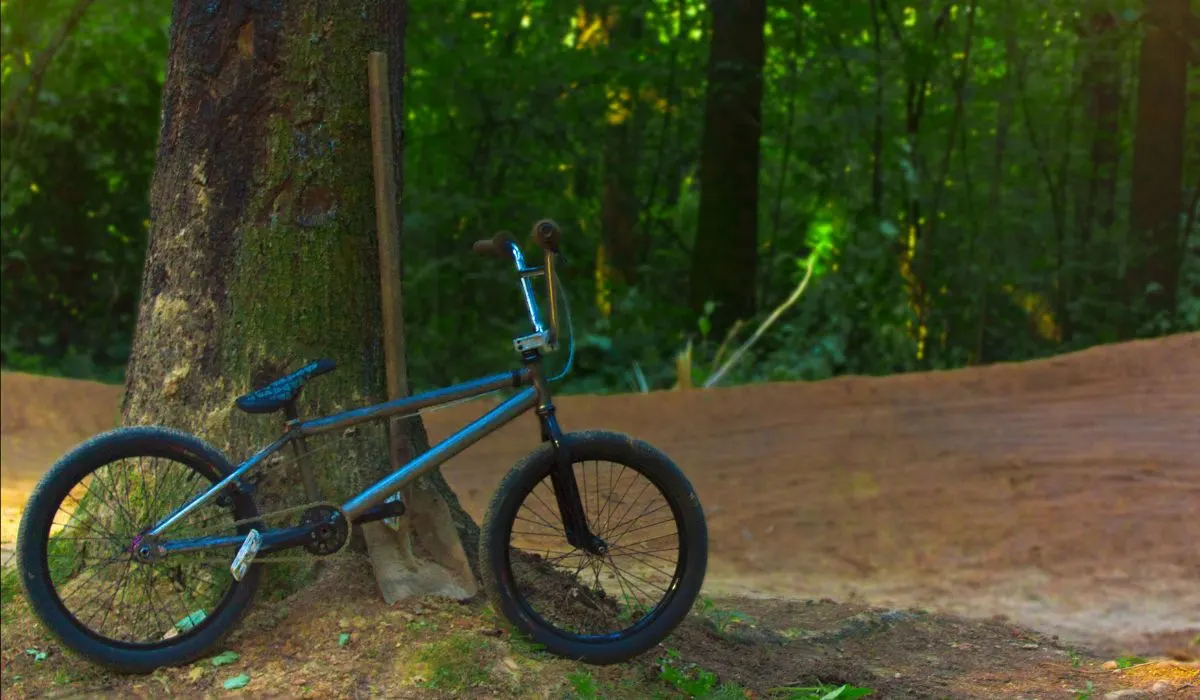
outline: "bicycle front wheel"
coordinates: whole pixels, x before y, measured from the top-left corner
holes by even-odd
[[[702,508],[689,481],[667,456],[646,443],[616,433],[589,431],[564,435],[589,530],[604,543],[600,551],[586,551],[568,544],[551,477],[556,462],[552,447],[546,442],[510,471],[497,490],[484,519],[480,544],[481,569],[488,597],[513,626],[556,655],[598,665],[618,663],[640,655],[662,641],[688,614],[701,588],[707,565],[707,530]]]

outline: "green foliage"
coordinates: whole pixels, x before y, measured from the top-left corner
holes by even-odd
[[[742,700],[746,693],[737,684],[731,683],[720,684],[716,674],[691,663],[684,662],[677,650],[668,649],[665,656],[661,657],[658,661],[660,679],[686,697],[701,700]]]
[[[2,13],[3,52],[0,56],[5,118],[0,134],[0,229],[3,311],[0,323],[0,351],[6,368],[117,380],[128,355],[137,305],[149,213],[148,197],[167,48],[168,5],[144,0],[131,0],[92,8],[49,63],[39,90],[34,93],[32,69],[52,37],[60,32],[75,2],[4,3]],[[9,105],[19,98],[17,108],[9,119]]]
[[[816,686],[800,687],[783,687],[772,689],[772,696],[784,700],[856,700],[874,693],[872,689],[855,686],[848,684],[835,685],[829,684],[821,684]]]
[[[1120,656],[1115,661],[1118,669],[1125,669],[1133,666],[1147,663],[1149,661],[1143,657],[1135,656]]]
[[[1127,337],[1200,329],[1200,233],[1192,229],[1182,265],[1178,308],[1123,331],[1120,323],[1138,297],[1123,288],[1124,267],[1145,242],[1130,235],[1128,219],[1140,1],[946,4],[885,3],[889,14],[872,15],[873,3],[781,3],[768,7],[760,176],[758,312],[729,343],[686,304],[699,200],[698,172],[711,16],[700,0],[648,0],[600,5],[412,0],[408,12],[404,207],[405,311],[410,330],[409,371],[419,389],[468,378],[512,363],[510,337],[525,330],[511,269],[469,254],[471,242],[507,227],[526,240],[528,222],[550,214],[564,226],[578,358],[566,391],[599,392],[669,388],[679,379],[674,357],[691,341],[693,371],[701,378],[789,294],[801,275],[796,262],[820,248],[820,265],[808,292],[736,366],[724,383],[871,375],[1035,358]],[[93,7],[54,58],[36,95],[30,66],[69,16],[72,1],[3,4],[3,101],[26,95],[29,103],[4,120],[0,159],[3,316],[0,347],[5,368],[119,380],[128,354],[140,286],[167,40],[168,6],[139,0]],[[637,252],[629,270],[615,270],[605,224],[613,182],[628,187]],[[1093,101],[1099,81],[1087,68],[1101,58],[1119,67],[1114,131],[1101,128]],[[1185,196],[1200,176],[1200,110],[1191,110]],[[1084,31],[1094,16],[1113,12],[1114,26],[1097,36]],[[1114,145],[1115,162],[1096,156],[1103,143]]]
[[[751,622],[751,618],[741,611],[724,609],[716,605],[710,598],[702,597],[697,605],[698,613],[711,622],[718,634],[724,634],[735,624]]]
[[[599,690],[599,685],[590,672],[582,670],[578,670],[567,674],[567,679],[570,684],[575,695],[580,700],[595,700],[600,697]]]

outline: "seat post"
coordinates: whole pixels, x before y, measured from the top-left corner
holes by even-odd
[[[320,496],[314,475],[308,460],[308,448],[306,440],[302,435],[291,440],[296,459],[297,466],[300,472],[306,496],[310,503],[320,500]],[[300,419],[295,399],[291,399],[284,406],[284,415],[288,422]]]

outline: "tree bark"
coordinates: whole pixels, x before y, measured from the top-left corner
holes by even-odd
[[[405,3],[384,0],[202,3],[175,0],[155,175],[151,187],[151,227],[137,324],[122,409],[125,424],[166,424],[196,433],[239,459],[279,435],[281,416],[254,416],[233,410],[233,398],[317,357],[330,357],[338,363],[337,371],[309,382],[299,400],[300,414],[316,416],[385,399],[378,248],[376,242],[366,63],[370,50],[387,52],[394,110],[393,142],[402,145]],[[385,426],[363,426],[353,444],[309,455],[323,500],[339,502],[389,472]],[[414,487],[429,496],[411,504],[407,518],[443,543],[447,529],[458,535],[473,566],[478,529],[438,474]],[[264,512],[303,503],[298,474],[266,465],[258,496]],[[420,418],[406,421],[413,456],[429,447]],[[428,591],[471,594],[472,581]],[[427,561],[445,559],[447,552],[416,551]],[[396,182],[403,183],[402,158],[395,158]],[[376,572],[396,565],[375,559]]]
[[[711,319],[713,332],[719,336],[738,319],[752,316],[755,311],[756,288],[761,107],[763,87],[765,0],[712,0],[713,26],[709,60],[704,133],[701,144],[699,225],[693,250],[690,277],[690,303],[698,314],[710,300],[717,304]]]
[[[1183,210],[1183,157],[1187,101],[1186,86],[1189,45],[1183,29],[1192,22],[1189,0],[1147,0],[1145,18],[1146,27],[1139,59],[1139,81],[1133,159],[1133,179],[1131,197],[1131,259],[1126,271],[1126,290],[1130,306],[1139,310],[1126,320],[1124,331],[1127,336],[1133,335],[1139,323],[1159,313],[1173,313],[1176,308],[1178,281],[1182,258],[1179,226]]]

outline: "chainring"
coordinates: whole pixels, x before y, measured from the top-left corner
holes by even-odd
[[[308,508],[300,517],[298,524],[302,526],[321,523],[314,528],[307,541],[302,546],[310,553],[319,556],[326,556],[338,553],[347,543],[350,532],[350,525],[345,513],[338,506],[322,504]]]

